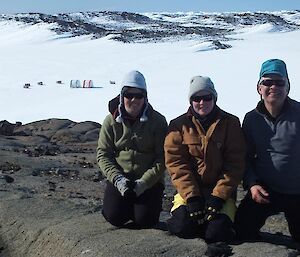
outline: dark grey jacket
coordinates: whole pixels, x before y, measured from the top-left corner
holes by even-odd
[[[290,194],[300,194],[300,103],[287,97],[282,113],[275,120],[270,117],[265,110],[263,102],[259,102],[256,108],[245,115],[242,127],[245,134],[248,149],[246,165],[246,171],[244,181],[244,186],[248,188],[255,184],[264,184],[276,192]]]

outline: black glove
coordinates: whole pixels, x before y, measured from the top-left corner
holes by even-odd
[[[133,181],[130,180],[127,182],[128,190],[126,190],[124,194],[124,198],[127,198],[127,200],[132,201],[134,201],[135,200],[137,196],[135,191],[134,190],[136,183],[137,182]]]
[[[210,221],[214,220],[219,213],[222,208],[225,201],[221,198],[211,195],[210,195],[207,200],[206,204],[205,213],[206,211],[205,219],[206,221]]]
[[[195,196],[187,199],[187,209],[189,216],[192,220],[194,220],[199,224],[203,224],[205,215],[204,208],[205,207],[204,200],[203,198],[199,196]]]

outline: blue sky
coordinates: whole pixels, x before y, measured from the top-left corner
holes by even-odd
[[[197,12],[228,12],[233,11],[237,12],[244,11],[266,11],[289,10],[294,10],[299,9],[299,0],[1,0],[0,5],[0,13],[34,12],[53,13],[87,11],[98,11],[109,10],[135,12],[175,12],[179,11],[186,12],[190,11]]]

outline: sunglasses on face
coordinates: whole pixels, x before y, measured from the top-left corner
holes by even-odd
[[[192,101],[197,102],[201,102],[201,100],[206,101],[204,102],[208,102],[212,100],[213,98],[213,97],[210,93],[209,95],[205,95],[199,96],[195,95],[197,96],[192,96],[191,99]]]
[[[286,83],[285,81],[281,79],[275,80],[268,79],[266,80],[262,80],[260,83],[260,84],[265,86],[270,87],[274,85],[279,87],[283,87],[287,84]]]
[[[125,92],[123,95],[125,98],[130,99],[130,100],[134,98],[136,99],[140,99],[144,98],[144,95],[141,93],[133,93]]]

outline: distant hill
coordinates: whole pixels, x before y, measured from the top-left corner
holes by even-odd
[[[12,22],[31,25],[47,23],[53,25],[50,29],[54,31],[59,35],[64,34],[68,37],[73,37],[83,35],[90,35],[91,39],[95,39],[108,36],[112,39],[126,43],[135,42],[159,42],[172,40],[189,39],[201,39],[206,41],[227,40],[233,35],[242,29],[246,29],[261,25],[268,24],[268,30],[272,31],[283,32],[296,30],[300,30],[300,10],[293,11],[265,12],[218,13],[145,13],[141,14],[124,12],[114,12],[110,11],[96,12],[65,13],[52,15],[39,13],[25,13],[9,15],[5,14],[0,15],[0,22]]]

